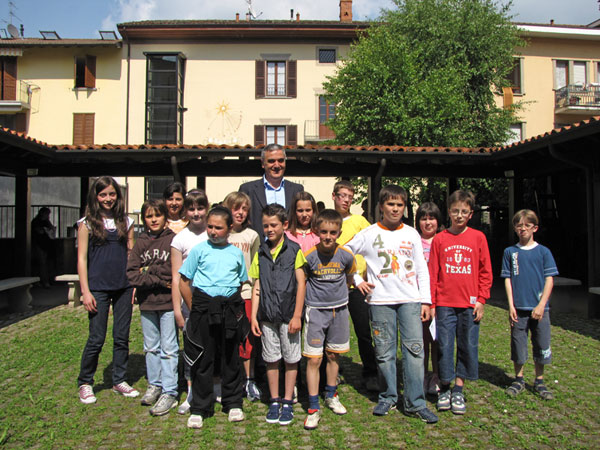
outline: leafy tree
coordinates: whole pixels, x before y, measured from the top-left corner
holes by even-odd
[[[336,104],[336,116],[329,124],[336,134],[336,143],[359,145],[462,146],[474,147],[499,145],[509,138],[509,125],[517,121],[518,104],[506,110],[496,105],[494,91],[508,85],[507,76],[513,67],[513,54],[516,47],[523,44],[508,14],[510,3],[503,6],[492,0],[394,0],[398,9],[382,11],[381,18],[359,38],[335,76],[329,78],[324,85],[329,102]]]

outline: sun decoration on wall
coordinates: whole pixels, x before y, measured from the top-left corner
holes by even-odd
[[[222,100],[216,107],[216,113],[208,125],[208,134],[207,143],[209,144],[224,145],[235,145],[240,143],[240,140],[237,134],[242,118],[242,112],[233,110],[228,102]]]

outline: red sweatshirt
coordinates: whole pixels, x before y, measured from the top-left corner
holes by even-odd
[[[477,302],[484,304],[489,297],[493,279],[490,257],[486,238],[482,232],[468,227],[462,234],[455,235],[446,230],[437,234],[432,241],[429,264],[430,272],[432,305],[439,306],[473,308]]]

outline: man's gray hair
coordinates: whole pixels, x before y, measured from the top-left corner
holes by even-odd
[[[266,154],[267,152],[271,152],[279,150],[283,151],[284,157],[285,158],[286,158],[286,154],[285,150],[281,145],[272,143],[263,148],[261,152],[261,161],[265,161]]]

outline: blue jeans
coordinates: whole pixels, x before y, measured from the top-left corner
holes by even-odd
[[[144,350],[145,354],[148,383],[158,387],[162,387],[162,392],[173,396],[177,396],[178,378],[178,355],[179,349],[176,328],[176,324],[173,311],[146,311],[141,311],[141,320],[144,342]]]
[[[398,401],[396,366],[398,339],[398,329],[400,332],[402,347],[403,376],[404,388],[404,407],[406,412],[413,412],[418,411],[426,407],[423,388],[424,372],[424,354],[420,303],[406,303],[395,305],[369,305],[376,361],[379,371],[379,378],[380,388],[379,401],[395,405]]]
[[[473,308],[458,308],[437,306],[436,311],[436,326],[438,345],[439,376],[442,383],[448,384],[457,377],[462,379],[473,380],[478,380],[478,353],[479,323],[474,321]],[[454,349],[455,337],[457,342],[456,367],[454,361]]]
[[[82,355],[80,373],[78,379],[78,385],[93,384],[94,375],[97,368],[99,355],[105,341],[109,313],[111,302],[113,306],[113,386],[125,381],[127,368],[129,349],[129,335],[132,312],[132,288],[126,288],[115,291],[90,291],[96,300],[97,313],[88,313],[89,321],[89,336]]]

